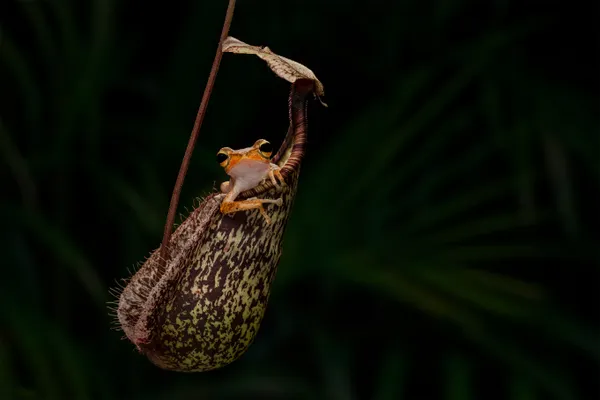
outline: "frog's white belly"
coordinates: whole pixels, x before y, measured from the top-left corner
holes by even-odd
[[[241,161],[227,173],[233,178],[235,188],[240,192],[251,189],[259,185],[267,176],[270,168],[270,164],[261,162],[251,161]]]

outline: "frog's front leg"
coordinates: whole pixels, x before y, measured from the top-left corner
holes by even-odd
[[[272,163],[271,162],[270,167],[268,174],[269,177],[274,186],[279,190],[281,190],[281,186],[278,184],[277,179],[281,182],[281,185],[285,185],[285,182],[280,170],[282,169],[277,165]]]
[[[254,198],[237,201],[234,200],[236,194],[230,191],[223,200],[220,206],[220,210],[223,214],[227,214],[254,209],[258,209],[261,214],[269,225],[271,220],[264,209],[263,204],[274,204],[281,206],[283,202],[282,198],[274,200],[270,199],[260,199]]]
[[[221,183],[220,188],[221,192],[225,194],[226,193],[230,192],[231,188],[231,184],[230,181],[226,181]]]

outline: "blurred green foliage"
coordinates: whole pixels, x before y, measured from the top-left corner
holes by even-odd
[[[133,346],[112,330],[105,306],[112,286],[159,244],[170,194],[217,43],[227,1],[162,3],[104,0],[12,1],[0,8],[0,124],[2,251],[0,290],[0,398],[5,399],[488,399],[586,399],[598,392],[598,254],[599,136],[597,9],[557,1],[537,2],[453,0],[385,2],[239,1],[231,34],[251,44],[265,45],[312,68],[326,87],[328,110],[311,103],[308,152],[268,312],[255,344],[239,361],[219,371],[191,375],[162,372],[133,351]],[[225,177],[213,158],[220,146],[243,147],[260,137],[279,142],[287,129],[287,84],[274,76],[258,59],[225,55],[182,197],[182,214]]]

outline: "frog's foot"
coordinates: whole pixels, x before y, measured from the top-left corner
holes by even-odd
[[[281,169],[278,165],[274,164],[270,164],[270,169],[268,175],[271,181],[275,187],[279,190],[281,190],[281,186],[285,185],[285,181],[281,173]],[[280,184],[282,185],[278,184],[277,180],[282,183]]]
[[[249,210],[254,209],[258,209],[261,214],[266,220],[267,224],[271,224],[271,219],[266,213],[264,209],[263,204],[275,204],[281,206],[283,202],[282,198],[276,199],[277,200],[269,199],[263,199],[251,198],[246,200],[238,201],[224,201],[221,203],[220,210],[223,214],[236,213],[234,212]]]
[[[259,200],[263,202],[263,203],[276,204],[277,206],[281,206],[283,204],[283,200],[284,199],[280,198],[274,200],[270,199],[259,199],[256,197],[253,197],[248,199],[249,200]]]

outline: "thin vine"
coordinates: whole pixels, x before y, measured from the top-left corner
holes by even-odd
[[[160,251],[159,264],[159,268],[164,268],[167,260],[169,242],[171,237],[173,227],[182,187],[185,179],[191,158],[204,117],[206,113],[207,106],[212,92],[222,57],[222,46],[224,41],[228,36],[233,16],[236,0],[229,0],[228,6],[217,50],[199,108],[187,147],[184,155],[173,191],[167,216]]]

